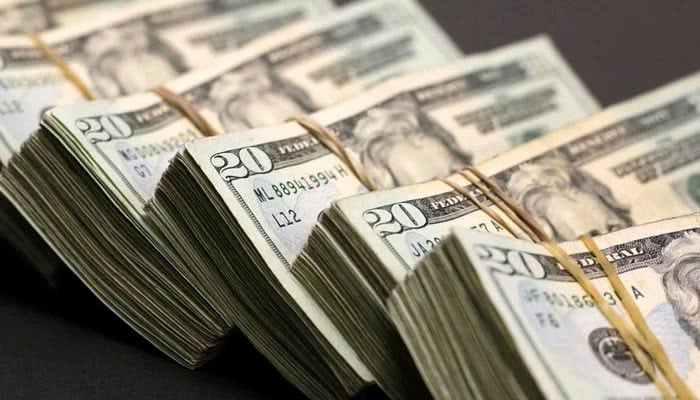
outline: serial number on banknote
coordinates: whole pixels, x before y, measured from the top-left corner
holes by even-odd
[[[24,113],[22,105],[19,101],[13,100],[7,101],[0,101],[0,116],[5,116]]]
[[[543,301],[552,306],[567,308],[592,308],[596,306],[595,303],[588,294],[580,295],[559,293],[533,288],[526,290],[524,298],[527,302],[536,303]],[[604,291],[600,293],[611,307],[617,305],[620,298],[616,292]],[[634,299],[644,298],[645,296],[641,290],[634,286],[631,286],[631,293]]]
[[[348,176],[348,172],[342,164],[336,164],[332,168],[301,176],[276,183],[270,184],[269,189],[264,187],[258,187],[253,190],[256,197],[260,203],[268,202],[276,198],[282,198],[294,196],[300,193],[317,189],[339,179],[344,178]]]

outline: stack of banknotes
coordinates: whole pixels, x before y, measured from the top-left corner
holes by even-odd
[[[601,315],[591,297],[557,265],[551,254],[536,244],[497,235],[491,235],[460,227],[455,229],[438,249],[427,256],[391,296],[387,307],[435,398],[441,399],[476,398],[569,398],[573,399],[634,398],[662,398],[649,377],[630,353],[620,335]],[[648,324],[667,353],[677,373],[697,397],[700,382],[697,377],[697,340],[700,330],[698,319],[698,272],[700,268],[700,213],[631,227],[595,237],[597,244],[618,271],[624,286],[628,288]],[[575,241],[560,244],[590,276],[608,304],[619,310],[621,301],[582,243]]]
[[[471,165],[502,191],[566,251],[617,306],[617,295],[577,237],[589,234],[613,263],[686,385],[700,395],[697,365],[700,360],[700,274],[695,272],[700,254],[700,166],[700,73],[602,110],[546,34],[465,55],[423,8],[413,0],[357,0],[338,8],[330,0],[16,1],[3,2],[0,44],[0,232],[57,291],[65,277],[76,276],[104,304],[167,356],[192,369],[215,357],[232,330],[239,330],[292,383],[313,399],[348,399],[375,383],[391,398],[660,398],[653,381],[581,286],[523,229],[510,229],[502,222],[512,217],[486,190],[458,172]],[[303,121],[314,121],[338,146],[331,146]]]

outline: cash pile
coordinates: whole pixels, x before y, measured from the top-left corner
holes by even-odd
[[[68,66],[87,87],[90,97],[108,97],[136,93],[172,79],[193,67],[205,65],[218,55],[222,56],[251,41],[252,37],[300,19],[321,15],[330,10],[332,4],[325,0],[287,2],[283,5],[264,2],[222,2],[215,0],[160,0],[134,3],[128,7],[120,6],[120,13],[109,13],[116,1],[68,2],[53,10],[58,2],[17,2],[6,10],[19,13],[41,8],[51,21],[81,20],[80,24],[64,26],[38,33],[38,39]],[[52,107],[80,102],[86,97],[64,74],[60,67],[37,46],[36,39],[25,35],[0,36],[0,82],[2,89],[0,116],[0,167],[7,165],[11,157],[37,128],[42,114]],[[59,285],[61,278],[61,265],[38,236],[26,228],[16,210],[4,200],[0,204],[0,214],[6,222],[0,229],[1,233],[22,252],[52,285]],[[16,21],[17,15],[11,14],[6,21]]]
[[[468,228],[457,228],[434,252],[430,253],[398,287],[388,300],[388,309],[435,399],[478,398],[560,398],[583,399],[623,398],[660,398],[660,393],[634,357],[620,335],[600,313],[590,295],[586,293],[542,246],[520,240],[477,232]],[[650,328],[666,352],[676,372],[696,396],[700,395],[700,381],[697,374],[697,341],[700,336],[698,317],[698,298],[700,262],[700,213],[624,229],[594,238],[597,245],[616,270]],[[601,293],[606,302],[622,314],[621,300],[592,256],[580,241],[560,245],[577,263]]]
[[[216,355],[235,326],[293,383],[312,399],[349,398],[376,381],[391,399],[437,398],[576,397],[590,377],[604,397],[647,397],[655,394],[609,327],[591,330],[598,311],[575,292],[581,289],[535,244],[517,241],[528,236],[502,223],[509,217],[481,183],[457,171],[475,165],[483,181],[501,188],[557,242],[629,228],[596,239],[609,253],[638,240],[655,247],[621,267],[625,280],[660,259],[657,247],[697,229],[698,215],[637,227],[632,226],[700,211],[700,73],[602,111],[546,35],[465,56],[414,0],[362,0],[334,10],[331,1],[198,0],[39,2],[7,1],[0,13],[42,16],[34,25],[6,26],[0,44],[0,234],[26,254],[36,269],[56,286],[62,272],[71,271],[116,314],[169,357],[193,369]],[[533,278],[503,274],[502,284],[516,289],[500,294],[486,278],[496,256],[501,263],[522,263],[524,252],[536,255],[564,300],[580,298],[586,325],[567,324],[566,340],[545,349],[527,343],[537,322],[542,335],[554,335],[566,321],[560,304],[534,303],[520,288],[549,301]],[[558,368],[557,352],[569,345],[583,352],[585,340],[595,340],[608,369],[623,370],[623,383],[599,376],[600,364],[585,374]],[[664,304],[658,273],[639,287],[650,307]],[[530,327],[512,325],[512,315],[529,319]],[[522,310],[502,305],[513,298],[530,308]],[[506,256],[473,250],[497,246]],[[630,376],[644,384],[628,390]],[[577,257],[578,244],[562,245]]]
[[[618,105],[478,164],[478,169],[493,180],[534,217],[553,238],[559,241],[576,239],[581,234],[598,234],[656,220],[698,211],[697,193],[694,184],[699,170],[700,112],[697,99],[700,92],[700,74],[696,74]],[[421,258],[455,227],[467,227],[499,235],[510,235],[506,229],[443,180],[429,182],[360,195],[337,201],[324,213],[310,235],[307,245],[291,269],[352,345],[380,383],[397,385],[416,371],[387,313],[384,300]],[[465,188],[482,201],[489,201],[461,175],[448,177],[450,182]],[[507,219],[499,210],[492,206],[495,212]]]
[[[170,159],[184,143],[205,135],[182,111],[154,93],[145,92],[134,95],[55,108],[46,112],[39,130],[24,140],[20,151],[14,155],[0,178],[1,190],[51,248],[105,304],[161,350],[185,366],[198,366],[216,353],[226,333],[237,323],[247,323],[242,316],[246,309],[218,270],[191,268],[190,248],[179,248],[166,232],[147,222],[144,208]],[[283,121],[291,115],[308,112],[339,101],[393,75],[450,61],[460,55],[449,39],[415,3],[402,0],[359,2],[331,15],[301,23],[258,39],[162,86],[186,99],[216,132],[221,134]],[[307,353],[281,344],[295,333],[258,324],[242,327],[291,380],[315,398],[344,397],[364,387],[372,378],[338,334],[333,337],[334,346],[317,346],[311,337]]]
[[[292,123],[213,137],[188,143],[163,176],[147,209],[148,218],[176,247],[193,275],[205,271],[218,272],[231,287],[240,304],[238,325],[272,359],[284,360],[277,354],[284,349],[307,358],[318,352],[327,360],[340,356],[355,364],[357,357],[316,302],[299,284],[289,270],[321,212],[337,199],[367,191],[344,163],[297,123]],[[312,119],[330,128],[365,166],[379,186],[392,186],[433,178],[526,140],[534,132],[544,132],[586,115],[597,107],[595,103],[545,38],[536,38],[484,54],[468,57],[453,64],[387,81],[356,97],[311,115]],[[511,116],[519,112],[520,119],[507,125],[505,116],[501,135],[479,135],[479,129],[490,130],[472,119],[490,120],[495,117],[481,113],[500,111]],[[421,390],[420,379],[383,387],[399,395]],[[432,163],[419,170],[409,160],[415,157]],[[450,125],[451,118],[463,123]]]

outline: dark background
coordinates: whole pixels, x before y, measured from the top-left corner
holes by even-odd
[[[232,343],[222,356],[201,370],[194,372],[184,369],[160,354],[105,309],[84,290],[71,290],[71,296],[55,294],[8,250],[0,246],[3,271],[0,280],[0,399],[240,399],[303,398],[239,335],[234,337]],[[587,86],[604,106],[623,100],[695,71],[700,67],[700,55],[698,51],[700,1],[617,0],[613,1],[591,0],[435,0],[422,2],[466,53],[485,50],[540,33],[548,33]],[[368,399],[383,399],[376,390],[362,396]]]

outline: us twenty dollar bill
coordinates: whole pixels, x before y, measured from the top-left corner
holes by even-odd
[[[436,398],[462,398],[475,393],[493,393],[498,390],[493,384],[511,386],[511,393],[523,393],[531,381],[544,398],[597,399],[624,398],[661,398],[659,391],[634,357],[620,335],[598,309],[592,299],[543,247],[534,244],[495,235],[488,235],[462,228],[448,239],[450,245],[439,250],[448,263],[431,263],[433,256],[429,256],[389,298],[389,309]],[[615,268],[623,284],[666,353],[678,376],[696,396],[700,395],[699,352],[700,330],[697,308],[700,283],[697,278],[700,267],[700,215],[693,215],[634,227],[596,237],[595,242]],[[618,295],[595,260],[582,243],[577,241],[561,244],[562,248],[575,260],[615,312],[625,315]],[[501,348],[508,356],[484,358],[472,351],[475,342],[484,343],[484,351],[494,350],[489,343],[514,343],[510,349]],[[501,375],[474,374],[470,367],[493,371],[499,361],[511,370],[505,373],[517,377],[504,384]],[[490,340],[464,341],[471,334],[483,336],[487,322],[481,318],[498,319],[500,328],[489,331]],[[453,296],[439,305],[434,300],[447,286]],[[452,326],[459,326],[461,331],[447,341]],[[430,351],[436,343],[439,348],[449,348],[453,351]],[[486,314],[474,313],[475,309],[488,310]],[[468,300],[485,306],[470,306]]]
[[[572,240],[582,234],[599,234],[639,224],[698,211],[700,205],[700,74],[696,74],[609,108],[595,115],[479,164],[478,168],[511,196],[557,241]],[[463,196],[441,181],[432,182],[368,194],[339,201],[334,208],[379,259],[387,281],[399,282],[418,260],[432,248],[454,227],[469,227],[493,233],[509,234],[501,226]],[[487,200],[462,177],[453,175],[452,181],[466,187],[487,204]]]
[[[414,2],[401,0],[362,1],[321,19],[297,24],[252,43],[234,54],[219,59],[207,68],[197,70],[165,85],[181,95],[219,132],[226,133],[279,123],[293,115],[309,112],[351,96],[392,75],[452,60],[459,54],[452,42]],[[151,92],[117,99],[97,101],[51,111],[51,117],[64,127],[69,141],[94,162],[89,163],[107,178],[104,183],[113,186],[135,218],[140,216],[158,181],[173,155],[187,142],[202,135],[185,116]],[[364,99],[375,99],[381,92],[376,90]],[[586,113],[577,109],[576,117]],[[581,102],[590,99],[586,93]]]
[[[125,5],[134,0],[5,0],[0,5],[0,18],[3,22],[0,26],[0,34],[25,34],[38,32],[64,25],[69,25],[74,22],[79,23],[111,12],[115,12]]]
[[[204,65],[217,55],[242,46],[261,34],[306,17],[318,16],[330,9],[332,3],[327,0],[252,1],[202,0],[159,0],[135,3],[123,8],[115,16],[95,18],[90,14],[76,20],[72,25],[40,33],[42,40],[61,58],[68,64],[96,97],[114,97],[139,92],[173,79],[191,68]],[[82,94],[26,35],[0,37],[0,160],[4,165],[36,128],[43,112],[55,106],[71,104],[84,99]]]

